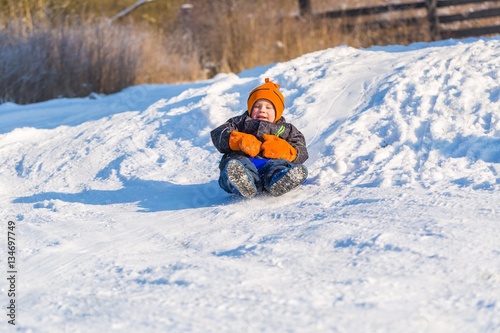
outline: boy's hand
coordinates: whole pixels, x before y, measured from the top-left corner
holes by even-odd
[[[295,148],[291,146],[288,142],[274,135],[264,134],[263,137],[265,141],[261,147],[262,155],[267,158],[280,159],[284,159],[290,162],[294,161],[296,157],[297,152]]]
[[[258,140],[255,136],[237,131],[233,131],[230,135],[229,144],[230,148],[235,151],[239,151],[240,150],[252,157],[255,157],[260,151],[262,142]]]

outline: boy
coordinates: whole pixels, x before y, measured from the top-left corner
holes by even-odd
[[[255,88],[250,92],[247,103],[248,110],[242,115],[231,118],[211,132],[212,141],[218,151],[224,154],[219,165],[220,171],[219,186],[229,193],[238,194],[246,198],[252,198],[258,193],[267,192],[274,196],[279,196],[297,187],[304,182],[307,176],[307,169],[302,163],[307,160],[308,154],[304,136],[295,126],[286,122],[282,115],[285,104],[284,97],[278,89],[279,85],[272,82],[267,77],[264,84]]]

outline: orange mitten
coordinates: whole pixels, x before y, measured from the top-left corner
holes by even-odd
[[[230,133],[229,145],[231,149],[236,151],[240,150],[252,157],[255,157],[260,151],[261,146],[262,142],[258,140],[255,136],[237,131],[234,131]]]
[[[269,158],[280,159],[284,159],[290,162],[294,161],[296,157],[297,152],[295,148],[291,146],[288,142],[274,135],[264,134],[263,137],[265,141],[261,147],[263,157]]]

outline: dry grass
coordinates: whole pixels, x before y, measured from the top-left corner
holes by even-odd
[[[13,101],[17,103],[32,103],[62,96],[67,97],[86,96],[92,92],[103,93],[112,93],[134,84],[137,73],[140,50],[130,37],[131,27],[109,27],[106,23],[96,23],[92,25],[78,25],[51,27],[41,25],[27,31],[11,26],[5,27],[0,34],[0,101]]]
[[[254,1],[234,0],[193,0],[193,9],[183,14],[180,9],[181,0],[159,1],[141,7],[128,17],[111,24],[103,17],[111,17],[127,5],[134,4],[136,0],[122,0],[120,8],[116,8],[112,0],[90,0],[82,2],[55,0],[0,0],[0,102],[30,103],[58,97],[88,96],[91,92],[112,93],[131,85],[150,83],[170,83],[204,79],[220,72],[237,72],[257,66],[289,60],[309,52],[345,44],[355,47],[368,47],[372,45],[401,44],[430,40],[424,10],[353,19],[332,20],[328,19],[314,20],[299,19],[297,0]],[[389,0],[360,0],[350,1],[312,0],[313,11],[378,5],[388,3]],[[405,15],[422,17],[414,26],[386,26],[382,29],[366,25],[367,21],[405,17]]]

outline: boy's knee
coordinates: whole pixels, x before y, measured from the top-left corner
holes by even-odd
[[[226,166],[230,161],[235,160],[241,163],[251,176],[256,187],[258,192],[261,192],[263,187],[262,183],[261,178],[257,169],[248,157],[239,155],[227,159],[221,162],[220,169],[219,186],[227,192],[232,193],[231,189],[229,185],[226,170]]]

